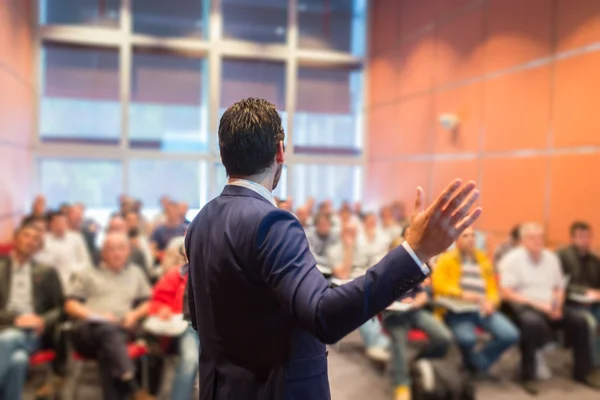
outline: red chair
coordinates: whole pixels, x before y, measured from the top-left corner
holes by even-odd
[[[52,379],[52,372],[51,363],[55,360],[56,356],[56,352],[53,350],[41,350],[31,355],[29,359],[29,364],[30,368],[44,368],[46,376],[46,380],[48,381]]]
[[[138,341],[127,345],[127,352],[130,359],[135,360],[139,359],[141,361],[142,373],[142,387],[147,389],[148,365],[147,360],[148,348],[144,342]],[[73,373],[71,381],[72,387],[70,395],[70,399],[78,399],[77,395],[81,380],[83,370],[86,364],[94,362],[96,360],[86,358],[76,352],[72,352],[73,368]]]
[[[11,243],[0,243],[0,256],[9,255],[13,248],[13,244]]]

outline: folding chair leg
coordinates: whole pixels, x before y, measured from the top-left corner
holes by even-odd
[[[148,356],[143,356],[140,361],[142,370],[142,377],[141,375],[142,383],[142,388],[146,390],[149,390],[148,373],[149,375],[148,366]]]
[[[79,396],[77,396],[81,382],[84,366],[84,362],[80,361],[75,361],[73,364],[73,372],[71,378],[71,386],[70,390],[67,390],[68,396],[68,400],[77,400]]]

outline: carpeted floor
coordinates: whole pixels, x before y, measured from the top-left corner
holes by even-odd
[[[342,341],[339,346],[329,348],[329,375],[333,400],[392,400],[392,390],[389,380],[388,371],[371,363],[364,355],[360,337],[356,331]],[[574,383],[568,379],[569,374],[570,356],[568,351],[561,350],[551,355],[549,361],[555,377],[541,385],[542,393],[535,398],[541,400],[563,400],[567,397],[579,400],[595,400],[600,398],[600,393],[592,391]],[[486,400],[525,400],[534,398],[528,395],[514,382],[515,372],[517,368],[519,355],[517,349],[511,349],[495,368],[496,374],[502,377],[502,382],[478,385],[478,398]],[[87,400],[100,400],[101,396],[98,385],[97,371],[92,369],[86,372],[86,379],[79,392],[78,399]],[[25,400],[33,399],[33,389],[43,377],[40,373],[34,373],[28,385]],[[163,400],[169,399],[170,385],[166,385],[158,399]],[[164,381],[169,384],[172,380],[173,370],[172,366],[168,370]],[[452,356],[458,357],[455,351]]]

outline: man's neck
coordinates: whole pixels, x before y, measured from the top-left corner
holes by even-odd
[[[22,253],[17,251],[13,251],[12,253],[12,257],[15,262],[16,267],[20,267],[24,265],[28,262],[30,261],[30,257]]]
[[[270,174],[263,173],[261,174],[257,174],[249,176],[233,176],[229,178],[228,182],[232,182],[236,180],[244,180],[252,182],[262,186],[270,192],[274,189],[272,188],[273,184],[273,179]]]
[[[589,249],[581,248],[574,245],[573,246],[573,247],[578,255],[581,257],[587,256],[590,252]]]

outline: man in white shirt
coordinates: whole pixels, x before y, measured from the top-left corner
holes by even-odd
[[[85,242],[80,232],[74,232],[69,230],[66,216],[62,213],[58,211],[48,213],[47,217],[48,227],[49,231],[45,235],[43,249],[36,256],[37,261],[53,266],[57,271],[64,287],[66,287],[72,273],[80,270],[93,264]]]
[[[359,237],[359,246],[367,259],[367,263],[369,267],[375,264],[387,254],[392,240],[389,235],[385,233],[377,224],[377,216],[373,213],[366,213],[363,219],[363,228]]]
[[[341,279],[347,279],[364,275],[371,265],[367,256],[357,240],[357,229],[355,225],[351,223],[346,223],[342,228],[340,241],[328,250],[329,263],[332,269],[334,277]],[[373,318],[359,327],[359,332],[363,340],[367,357],[375,361],[384,362],[389,361],[390,357],[389,349],[390,343],[389,338],[385,335],[378,319]]]
[[[505,256],[501,261],[499,266],[503,298],[514,306],[521,333],[520,340],[521,354],[521,376],[523,388],[534,395],[538,390],[533,381],[536,369],[536,350],[548,343],[552,337],[552,329],[563,329],[572,340],[574,361],[573,376],[575,380],[595,389],[600,389],[600,377],[592,373],[592,339],[586,316],[570,308],[564,308],[566,279],[562,272],[558,257],[552,252],[544,248],[544,230],[540,225],[533,223],[522,224],[520,231],[521,245]]]

